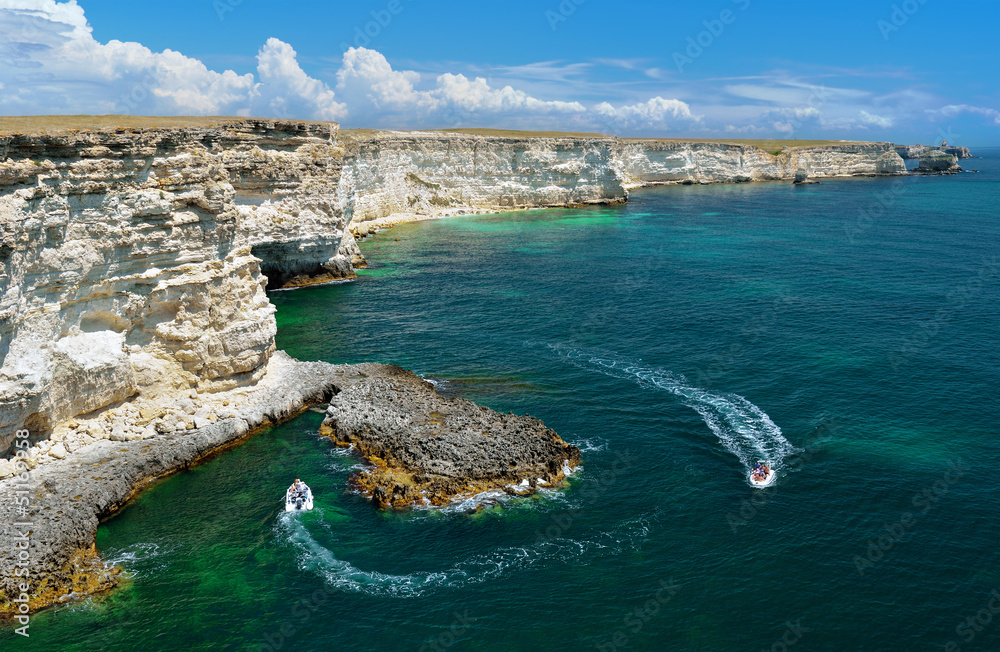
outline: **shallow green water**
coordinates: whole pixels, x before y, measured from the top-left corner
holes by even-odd
[[[990,590],[1000,587],[1000,523],[996,517],[1000,364],[1000,280],[998,274],[1000,158],[969,161],[981,174],[915,179],[853,179],[797,188],[785,183],[651,189],[635,192],[628,206],[467,217],[400,226],[361,245],[372,266],[354,282],[272,295],[278,309],[278,346],[303,359],[397,362],[441,383],[442,391],[538,417],[584,450],[584,467],[568,491],[510,502],[471,515],[462,510],[382,514],[345,487],[356,462],[314,434],[322,415],[310,412],[202,465],[158,484],[98,531],[98,548],[133,575],[126,587],[106,597],[38,613],[28,642],[0,633],[0,645],[29,649],[546,650],[777,650],[795,639],[800,649],[942,649],[951,640],[968,650],[1000,649],[1000,614],[989,615]],[[292,519],[278,511],[283,488],[298,474],[315,489],[317,509]],[[772,458],[780,476],[772,488],[753,491],[746,482],[747,466],[760,457]],[[984,608],[980,630],[955,628]]]

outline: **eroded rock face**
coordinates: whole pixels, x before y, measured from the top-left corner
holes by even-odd
[[[556,433],[534,417],[502,414],[464,399],[439,397],[432,385],[412,373],[391,365],[367,365],[366,376],[332,398],[321,431],[341,446],[353,446],[374,468],[356,472],[351,481],[382,507],[403,507],[413,505],[441,505],[460,497],[491,490],[504,490],[518,494],[530,493],[543,486],[557,486],[564,479],[566,472],[579,463],[580,450],[560,439]]]
[[[939,149],[945,152],[953,155],[960,159],[973,157],[969,148],[965,147],[960,147],[944,146]]]
[[[515,138],[485,137],[454,133],[388,132],[343,139],[351,160],[341,178],[341,194],[354,231],[364,234],[364,223],[397,214],[437,215],[466,210],[491,211],[545,206],[549,207],[596,203],[614,203],[626,201],[627,195],[615,162],[616,140],[608,138]]]
[[[47,437],[57,422],[122,401],[138,393],[150,395],[193,389],[210,392],[255,380],[274,351],[274,309],[266,297],[260,259],[250,254],[254,245],[281,244],[298,250],[300,267],[326,265],[339,251],[344,226],[328,214],[310,219],[309,207],[329,201],[335,183],[290,197],[310,170],[324,166],[340,169],[330,125],[301,125],[247,121],[218,128],[62,134],[50,136],[11,136],[0,140],[0,240],[0,453],[8,450],[14,430],[26,426],[34,439]],[[254,179],[271,181],[270,198],[251,211],[236,203]]]

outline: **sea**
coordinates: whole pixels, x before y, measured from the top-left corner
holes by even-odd
[[[582,465],[563,488],[528,497],[473,496],[449,508],[381,512],[347,483],[365,462],[316,434],[323,415],[311,410],[197,466],[153,485],[97,530],[97,548],[127,576],[118,590],[41,611],[31,619],[30,639],[0,631],[2,650],[488,651],[633,650],[1000,650],[1000,400],[1000,149],[979,149],[960,175],[836,179],[799,187],[786,182],[656,187],[632,191],[628,204],[467,216],[400,225],[360,244],[371,265],[350,282],[272,293],[277,310],[277,347],[302,360],[393,363],[412,369],[449,395],[539,418],[582,451]],[[316,507],[306,514],[283,513],[283,489],[297,476],[313,487]],[[756,460],[768,460],[778,475],[771,487],[753,488],[747,477]]]

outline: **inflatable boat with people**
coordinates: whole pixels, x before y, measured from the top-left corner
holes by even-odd
[[[769,461],[765,460],[758,460],[755,464],[750,473],[750,484],[756,487],[765,487],[771,484],[774,480],[776,476],[776,472],[772,469]]]
[[[294,483],[290,486],[286,492],[285,501],[285,511],[288,512],[306,510],[313,510],[313,496],[310,488],[303,482],[300,479],[296,478]]]

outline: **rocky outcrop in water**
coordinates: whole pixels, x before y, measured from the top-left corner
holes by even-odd
[[[339,446],[351,446],[373,466],[352,475],[352,483],[382,507],[402,507],[414,505],[442,505],[462,497],[493,491],[526,494],[543,487],[557,487],[580,459],[579,449],[563,441],[535,417],[499,413],[461,398],[444,398],[437,394],[432,384],[401,368],[385,365],[370,365],[366,376],[335,396],[331,401],[320,432],[327,435]]]
[[[794,185],[814,185],[820,183],[814,180],[810,180],[807,173],[803,169],[796,172],[793,182]]]
[[[960,147],[944,146],[939,148],[946,153],[954,155],[959,159],[973,158],[970,150],[966,147]]]
[[[963,170],[958,164],[956,156],[937,150],[933,150],[925,153],[920,159],[918,166],[914,171],[918,173],[939,174],[954,174]]]

